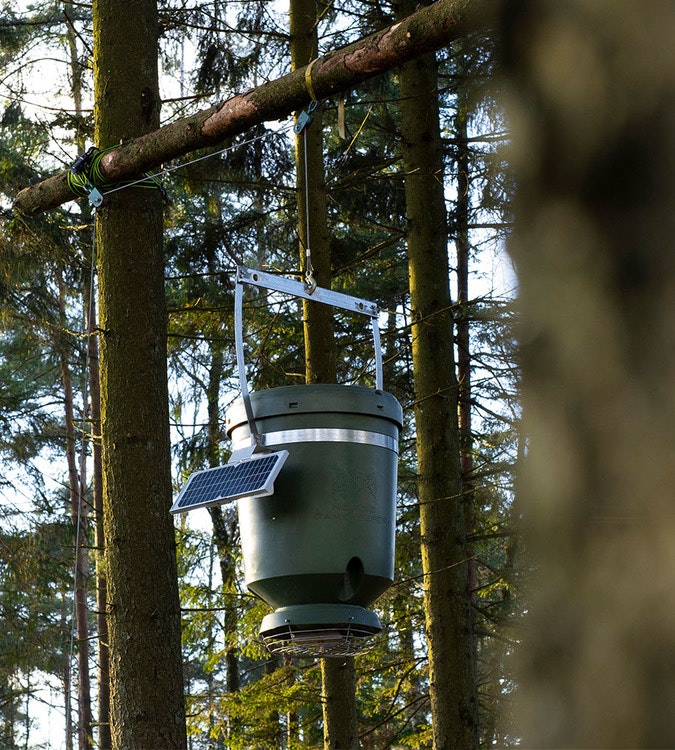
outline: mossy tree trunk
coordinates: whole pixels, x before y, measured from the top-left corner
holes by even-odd
[[[296,138],[296,160],[298,199],[298,227],[303,265],[308,269],[307,249],[310,249],[311,265],[315,279],[319,286],[331,288],[330,258],[321,112],[318,107],[313,114],[313,123]],[[322,687],[322,705],[324,729],[324,747],[328,750],[339,748],[346,750],[359,747],[355,695],[355,671],[353,657],[321,659]],[[334,337],[333,312],[330,306],[303,300],[306,382],[311,383],[330,383],[336,381],[336,357]],[[317,9],[315,0],[291,0],[290,9],[291,51],[292,66],[295,71],[309,64],[318,54]]]
[[[439,123],[436,63],[433,53],[407,64],[400,73],[401,111],[406,200],[416,424],[422,555],[434,749],[477,747],[477,711],[463,487],[460,459],[458,412],[458,386],[456,378],[448,260],[442,153]],[[407,1],[398,7],[402,14],[408,13]]]
[[[186,747],[180,633],[180,618],[173,525],[169,511],[172,496],[166,358],[166,325],[161,195],[155,190],[132,188],[115,193],[97,213],[97,254],[99,271],[101,394],[104,508],[109,619],[112,739],[114,749]],[[158,20],[155,0],[95,0],[93,8],[96,142],[102,147],[157,129],[159,122],[157,63]]]

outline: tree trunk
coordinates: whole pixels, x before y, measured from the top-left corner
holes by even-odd
[[[97,248],[101,325],[101,401],[104,507],[109,615],[112,743],[114,748],[184,748],[186,744],[182,681],[180,618],[173,523],[168,511],[172,500],[166,360],[166,327],[161,197],[156,190],[133,188],[114,194],[97,213]],[[121,3],[110,0],[96,0],[93,7],[96,141],[110,144],[156,129],[159,118],[157,70],[157,9],[154,0],[131,0]]]
[[[98,667],[98,750],[109,750],[112,746],[110,722],[110,690],[107,586],[104,556],[105,552],[101,442],[100,389],[98,342],[96,331],[97,319],[95,297],[91,288],[86,287],[87,329],[89,335],[87,349],[90,404],[90,415],[93,469],[92,481],[93,487],[93,503],[95,519],[94,531],[96,562],[96,614],[98,651],[97,655]]]
[[[220,506],[211,506],[209,510],[213,528],[213,537],[218,554],[225,602],[224,625],[225,647],[226,687],[228,693],[238,692],[240,687],[239,662],[235,641],[238,622],[236,599],[236,564],[233,553],[236,518],[232,513],[232,507],[228,508],[228,519]],[[224,365],[224,354],[220,343],[211,343],[211,359],[207,389],[208,438],[207,452],[209,468],[220,465],[220,443],[223,437],[220,422],[220,389]]]
[[[670,748],[675,736],[675,601],[672,584],[675,529],[672,492],[675,485],[675,257],[672,246],[675,229],[675,69],[672,64],[672,41],[675,36],[675,6],[668,0],[634,1],[561,0],[555,3],[523,2],[509,4],[503,34],[513,130],[511,157],[519,188],[515,204],[516,228],[509,246],[519,272],[524,426],[529,451],[520,475],[521,514],[526,526],[526,553],[537,570],[521,653],[519,734],[525,747]]]
[[[103,555],[104,550],[100,428],[100,394],[98,344],[96,329],[96,306],[94,292],[94,277],[88,278],[85,273],[83,286],[86,326],[88,336],[86,350],[89,397],[89,413],[90,437],[93,467],[92,484],[93,490],[96,602],[98,683],[97,687],[98,709],[98,750],[109,750],[111,746],[109,716],[110,695],[106,589]],[[85,134],[82,104],[83,73],[86,69],[78,51],[76,30],[68,13],[69,3],[63,2],[63,13],[66,20],[71,86],[75,117],[75,142],[79,151],[83,153],[85,146]],[[83,203],[81,213],[81,223],[87,227],[92,221],[92,211],[88,203]],[[94,251],[94,234],[92,230],[92,255]],[[82,474],[84,480],[85,471],[83,467]]]
[[[356,679],[353,656],[340,658],[325,658],[321,660],[322,678],[322,706],[324,718],[324,750],[349,750],[359,748],[358,730],[355,700]]]
[[[64,397],[64,403],[70,512],[76,540],[75,553],[74,608],[74,625],[77,641],[78,685],[77,695],[78,707],[78,743],[80,750],[85,750],[93,746],[90,674],[89,667],[88,611],[87,604],[88,560],[87,529],[88,524],[87,507],[84,497],[86,490],[85,478],[78,471],[75,429],[74,396],[71,371],[67,351],[61,350],[61,375]],[[67,327],[65,320],[66,312],[65,283],[61,275],[58,280],[59,288],[59,310],[63,328]]]
[[[457,259],[457,294],[458,312],[455,323],[456,331],[458,390],[458,422],[460,446],[460,464],[464,491],[465,524],[468,536],[474,532],[476,514],[472,422],[472,388],[471,375],[472,359],[470,329],[471,310],[469,304],[470,247],[469,232],[469,214],[470,210],[471,170],[468,136],[468,118],[469,94],[460,90],[457,97],[457,110],[454,120],[454,136],[456,144],[457,196],[454,218],[455,240]],[[471,545],[467,545],[467,558],[471,604],[471,624],[475,650],[477,649],[476,628],[477,573],[476,562]],[[461,72],[465,73],[463,46],[465,42],[461,40],[457,45]]]
[[[301,247],[301,255],[305,269],[312,269],[315,281],[322,287],[331,288],[330,258],[321,112],[317,109],[312,113],[313,121],[296,139],[296,164],[298,195],[298,229]],[[355,694],[354,658],[321,659],[322,685],[322,705],[324,728],[324,746],[325,750],[358,748],[358,736]],[[336,379],[336,358],[333,319],[333,311],[330,306],[303,300],[305,351],[305,371],[307,383],[334,383]],[[290,11],[291,55],[293,71],[306,66],[316,57],[318,48],[317,21],[317,9],[315,0],[291,0]]]
[[[195,150],[216,145],[262,122],[283,119],[293,111],[306,106],[311,101],[305,80],[305,69],[300,69],[187,118],[181,119],[143,137],[136,137],[129,133],[123,134],[126,143],[105,156],[100,168],[107,179],[114,181],[131,178]],[[347,47],[324,56],[313,65],[311,78],[317,99],[324,99],[389,70],[429,50],[438,49],[472,29],[489,23],[496,0],[439,0],[432,5],[421,9],[406,19]],[[15,209],[26,216],[34,216],[74,198],[67,185],[67,173],[62,173],[21,191],[16,198]],[[119,136],[106,142],[98,136],[96,141],[102,146],[109,146],[119,142]]]
[[[236,585],[236,569],[232,551],[234,544],[233,539],[235,528],[235,520],[228,521],[220,505],[208,508],[213,528],[213,539],[218,553],[223,589],[225,596],[224,629],[225,641],[225,652],[224,656],[226,673],[226,689],[228,693],[237,693],[240,688],[239,661],[237,649],[233,642],[236,635],[238,620],[236,601],[237,592]]]
[[[454,119],[454,137],[456,143],[457,193],[454,217],[455,241],[457,260],[457,300],[459,311],[456,317],[456,333],[458,378],[460,448],[461,466],[465,484],[470,487],[472,480],[473,462],[471,420],[471,358],[470,341],[469,284],[470,249],[468,226],[470,197],[469,154],[467,135],[467,103],[461,93],[458,98],[458,111]]]
[[[413,357],[421,535],[434,749],[477,747],[477,706],[468,576],[466,532],[460,457],[458,417],[458,393],[453,345],[453,323],[448,280],[447,239],[435,56],[430,53],[405,66],[400,73],[402,138],[403,142],[412,327]]]
[[[313,122],[296,137],[296,155],[298,226],[303,266],[308,267],[307,252],[310,248],[310,265],[318,285],[329,288],[331,283],[329,238],[327,223],[327,204],[323,153],[322,112],[318,107],[312,114]],[[306,382],[311,383],[329,383],[336,381],[336,366],[333,319],[333,312],[330,306],[303,300]],[[290,43],[292,70],[307,66],[316,57],[318,45],[317,24],[317,10],[315,0],[290,0]]]
[[[72,663],[67,645],[64,650],[63,659],[63,671],[61,677],[63,686],[64,700],[64,711],[65,715],[64,730],[65,746],[66,750],[73,750],[72,700]],[[62,611],[60,620],[61,632],[67,633],[72,626],[71,617],[72,609],[69,610],[66,591],[62,591],[63,601],[64,606]],[[9,724],[13,731],[14,723],[15,723],[12,717]],[[12,709],[14,706],[13,699],[11,703]]]

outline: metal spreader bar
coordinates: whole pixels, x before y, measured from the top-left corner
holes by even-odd
[[[287,450],[273,451],[266,448],[255,422],[246,375],[243,336],[243,285],[248,284],[337,307],[348,311],[366,315],[371,318],[375,352],[376,378],[376,389],[382,390],[382,357],[378,323],[379,309],[374,303],[320,287],[309,287],[302,282],[243,267],[237,266],[234,313],[236,357],[242,398],[251,437],[250,445],[237,446],[226,465],[193,473],[177,497],[171,509],[171,513],[180,513],[197,508],[218,505],[240,498],[271,495],[274,483],[289,454]]]
[[[317,286],[310,292],[303,282],[237,265],[237,285],[248,284],[288,294],[297,297],[325,304],[352,312],[366,315],[371,318],[374,345],[376,390],[382,390],[383,386],[382,355],[378,319],[380,311],[376,303]],[[241,381],[243,369],[243,340],[241,346],[241,360],[237,349],[237,361]],[[242,330],[241,326],[237,326],[235,320],[235,335],[241,335]],[[235,317],[237,303],[235,293]]]

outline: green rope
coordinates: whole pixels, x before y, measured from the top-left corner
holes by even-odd
[[[90,191],[87,187],[91,184],[85,174],[69,171],[67,174],[67,183],[68,187],[72,193],[79,197],[84,197],[88,196]]]
[[[92,147],[88,152],[78,159],[67,174],[67,185],[71,192],[78,197],[89,197],[92,187],[116,189],[132,185],[138,187],[148,189],[161,189],[161,185],[156,176],[146,173],[146,179],[134,180],[112,181],[106,178],[101,169],[101,161],[106,154],[118,147],[114,146],[102,150]]]
[[[67,174],[67,184],[71,192],[78,197],[89,197],[91,202],[92,189],[97,189],[100,199],[103,195],[132,186],[160,190],[165,200],[167,200],[165,192],[159,177],[201,161],[212,158],[257,141],[268,136],[269,132],[261,135],[257,135],[239,143],[231,144],[219,150],[197,157],[191,161],[163,168],[160,173],[154,174],[147,172],[139,179],[133,179],[115,182],[106,179],[101,170],[100,165],[104,155],[119,146],[110,147],[104,150],[92,147],[85,153],[79,156]],[[289,125],[278,130],[276,134],[280,136],[285,135],[291,126]],[[107,189],[99,192],[98,188]],[[315,108],[310,105],[310,109]]]

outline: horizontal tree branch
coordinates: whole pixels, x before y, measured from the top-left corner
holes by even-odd
[[[302,68],[191,116],[175,121],[151,133],[124,143],[103,157],[100,168],[106,179],[112,181],[129,179],[196,150],[220,144],[226,139],[238,135],[259,123],[285,118],[292,112],[306,106],[311,101],[305,79],[306,68]],[[496,0],[438,0],[432,5],[422,8],[407,18],[359,41],[315,60],[311,68],[311,84],[317,98],[324,99],[347,90],[368,79],[385,72],[428,52],[434,51],[487,23]],[[29,218],[76,198],[67,185],[67,173],[63,172],[18,192],[14,204],[15,210]],[[98,144],[103,148],[111,144]]]

